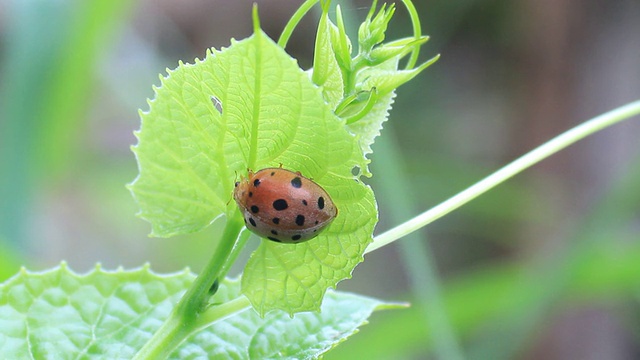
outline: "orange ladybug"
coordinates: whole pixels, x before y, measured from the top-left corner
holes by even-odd
[[[330,224],[337,215],[337,209],[329,195],[320,185],[305,177],[299,172],[295,172],[281,168],[266,168],[254,173],[249,170],[247,178],[235,183],[233,196],[243,215],[247,228],[259,236],[274,241],[284,243],[299,243],[312,239]]]

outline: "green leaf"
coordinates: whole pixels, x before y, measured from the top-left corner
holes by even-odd
[[[152,273],[147,266],[137,270],[108,272],[98,266],[87,275],[77,275],[64,265],[43,273],[31,273],[24,270],[0,286],[0,352],[3,358],[69,359],[88,358],[130,359],[167,317],[180,296],[193,281],[194,276],[186,270],[176,274],[160,275]],[[358,327],[364,324],[374,310],[399,307],[373,299],[345,293],[329,292],[320,313],[298,314],[291,319],[285,312],[273,312],[263,319],[249,309],[217,322],[193,335],[171,355],[170,359],[201,358],[231,359],[268,358],[316,358],[356,332]],[[225,303],[241,296],[239,282],[225,279],[213,299],[217,303]]]
[[[331,42],[332,40],[331,32],[334,26],[329,19],[328,12],[329,8],[326,2],[323,7],[323,12],[318,27],[314,52],[314,67],[312,70],[312,79],[315,84],[322,87],[324,98],[328,103],[332,110],[339,104],[343,97],[343,85],[342,73]]]
[[[375,90],[378,94],[376,96],[376,101],[371,110],[363,117],[355,122],[348,124],[349,131],[357,135],[360,150],[365,156],[373,152],[371,147],[374,142],[376,137],[380,135],[383,124],[388,118],[395,96],[395,90],[381,95],[376,87],[377,83],[371,83],[369,79],[376,78],[382,73],[391,74],[395,74],[401,71],[397,69],[398,65],[399,57],[395,57],[376,66],[362,70],[357,75],[358,90],[362,92],[370,92]],[[355,100],[352,104],[347,105],[344,113],[348,114],[352,112],[351,108],[358,108],[365,105]],[[368,166],[361,168],[363,176],[371,176]]]
[[[352,47],[350,40],[346,33],[344,22],[339,4],[336,8],[336,12],[337,26],[330,22],[329,23],[329,28],[333,50],[336,55],[336,60],[343,71],[350,71],[352,67],[351,55]]]
[[[368,155],[374,151],[370,148],[374,142],[376,137],[380,135],[384,122],[388,119],[389,113],[396,95],[394,90],[378,98],[371,111],[358,121],[348,125],[349,129],[355,134],[359,134],[358,141],[360,147],[363,154]],[[368,169],[368,167],[361,168],[363,176],[370,176],[372,175]]]
[[[378,300],[348,293],[329,291],[325,297],[320,312],[309,312],[299,313],[291,317],[283,311],[273,311],[262,318],[255,312],[250,310],[212,326],[188,340],[192,345],[183,347],[179,358],[184,358],[219,354],[220,358],[287,359],[315,359],[335,346],[356,332],[358,327],[364,325],[373,311],[403,307],[404,305],[382,302]],[[226,280],[215,297],[215,301],[225,302],[240,296],[239,282]],[[236,349],[232,350],[230,344]],[[191,341],[197,339],[203,341]]]
[[[381,96],[393,91],[400,86],[412,79],[425,69],[435,62],[440,57],[436,56],[418,67],[410,70],[398,70],[397,65],[399,58],[393,58],[384,63],[380,64],[379,66],[366,69],[362,71],[358,78],[361,90],[368,90],[372,88],[376,88]],[[387,64],[393,64],[392,68]]]
[[[99,266],[87,275],[77,275],[67,269],[66,264],[44,273],[30,273],[23,269],[20,273],[0,286],[0,352],[4,358],[71,359],[99,356],[103,358],[116,359],[131,358],[134,354],[159,326],[170,311],[184,289],[191,283],[193,276],[187,272],[164,276],[152,274],[147,266],[138,270],[130,271],[103,272]]]
[[[402,58],[414,50],[414,48],[418,47],[426,43],[430,37],[424,36],[416,40],[415,38],[408,38],[397,40],[393,42],[381,45],[373,49],[365,60],[369,66],[375,66],[393,58]]]
[[[141,208],[140,216],[153,223],[153,235],[164,236],[200,230],[220,215],[238,211],[231,197],[234,181],[249,168],[254,170],[281,165],[313,179],[329,193],[338,209],[338,216],[324,232],[312,241],[296,245],[264,242],[250,258],[243,275],[243,290],[261,314],[273,309],[283,309],[290,313],[318,309],[325,289],[350,276],[352,269],[361,261],[364,250],[370,242],[377,215],[372,189],[353,178],[352,170],[366,167],[366,160],[358,145],[357,139],[324,101],[320,90],[286,53],[259,30],[248,39],[233,43],[229,48],[210,52],[205,59],[193,65],[182,64],[163,79],[148,112],[141,113],[142,127],[138,133],[139,143],[134,149],[141,173],[130,187]]]
[[[331,349],[355,333],[359,326],[363,326],[373,311],[377,310],[398,308],[404,306],[397,304],[384,304],[377,300],[353,294],[333,292],[328,292],[320,312],[308,312],[298,314],[292,319],[282,312],[277,313],[264,320],[260,328],[260,333],[253,337],[249,351],[251,358],[260,359],[272,358],[285,359],[306,359],[315,358]]]

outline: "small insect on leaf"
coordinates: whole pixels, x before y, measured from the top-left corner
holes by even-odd
[[[328,193],[318,184],[296,172],[280,168],[267,168],[254,173],[249,171],[248,176],[235,184],[234,198],[243,215],[247,228],[259,236],[276,242],[287,243],[299,243],[312,239],[330,224],[337,215],[337,209]]]

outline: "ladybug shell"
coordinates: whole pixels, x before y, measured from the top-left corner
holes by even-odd
[[[267,168],[254,173],[250,171],[247,178],[235,183],[234,198],[243,215],[247,228],[258,235],[273,241],[284,243],[299,243],[312,239],[330,224],[337,214],[337,209],[327,192],[319,185],[299,173],[279,168]]]

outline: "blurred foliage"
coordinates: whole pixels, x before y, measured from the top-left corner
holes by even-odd
[[[101,54],[101,49],[128,12],[131,1],[102,1],[96,2],[74,1],[59,2],[39,1],[12,1],[7,8],[11,16],[7,18],[6,55],[3,61],[0,118],[4,119],[0,136],[0,173],[5,174],[0,181],[0,195],[4,200],[0,206],[0,229],[11,241],[20,242],[24,240],[23,228],[34,189],[42,183],[55,181],[61,173],[79,159],[74,155],[80,152],[79,140],[83,135],[84,115],[92,92],[94,67]]]
[[[486,341],[504,349],[512,347],[515,333],[509,326],[523,317],[528,317],[539,305],[537,301],[552,281],[530,272],[526,267],[513,263],[498,263],[476,268],[474,272],[451,280],[443,290],[443,301],[446,307],[446,312],[460,338],[467,341],[483,336]],[[569,280],[562,290],[552,294],[559,301],[552,306],[543,308],[549,317],[576,303],[585,304],[625,297],[635,297],[640,283],[640,244],[628,249],[613,249],[605,245],[593,246],[583,250],[566,269]],[[438,331],[415,319],[421,318],[423,309],[419,306],[413,306],[407,310],[378,315],[378,319],[363,329],[362,333],[328,355],[332,359],[350,359],[356,354],[368,359],[409,358],[433,351],[433,340]],[[494,349],[491,354],[477,355],[469,358],[514,358],[500,353],[504,350]]]
[[[0,241],[0,282],[3,282],[8,279],[12,276],[16,274],[22,265],[24,265],[23,261],[14,249],[11,249],[4,241]]]

